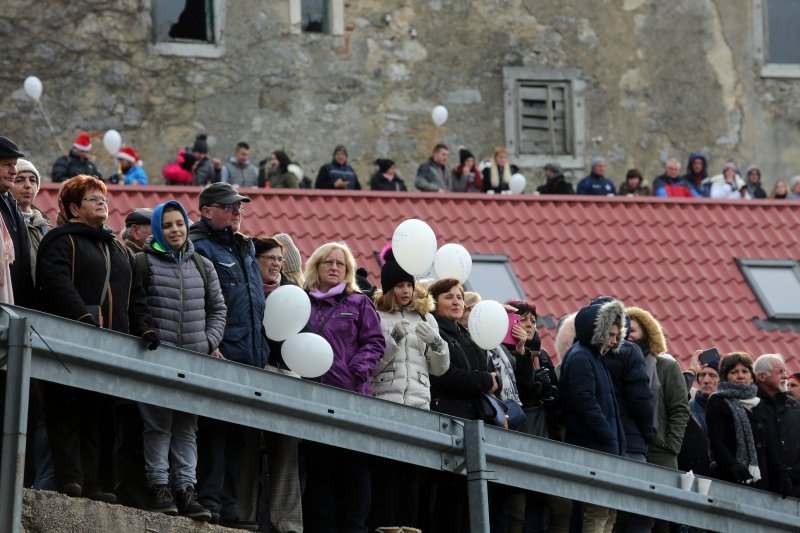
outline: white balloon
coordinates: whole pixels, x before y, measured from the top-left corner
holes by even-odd
[[[34,76],[28,76],[24,81],[24,89],[27,95],[35,101],[37,102],[39,101],[43,91],[43,86],[41,81],[38,77]]]
[[[438,278],[457,278],[462,284],[466,281],[471,273],[472,265],[472,260],[470,254],[461,244],[449,243],[443,246],[436,252],[434,260],[434,269]]]
[[[333,350],[327,340],[315,333],[304,332],[289,337],[282,345],[281,354],[284,361],[290,369],[303,377],[310,378],[316,378],[326,373],[330,368],[333,362]]]
[[[103,144],[106,149],[112,156],[116,156],[120,149],[122,145],[122,141],[120,133],[117,130],[111,129],[106,131],[103,137]]]
[[[394,256],[400,266],[409,274],[413,276],[419,276],[428,272],[433,262],[437,247],[436,236],[428,224],[421,220],[415,219],[408,219],[403,222],[395,229],[392,240],[392,248]]]
[[[509,322],[508,314],[504,308],[499,302],[491,300],[485,300],[476,305],[471,311],[468,322],[468,329],[472,338],[477,345],[486,350],[492,349],[498,346],[504,338],[508,330]]]
[[[447,108],[441,105],[437,105],[437,106],[433,108],[431,116],[434,123],[438,128],[447,122],[448,116],[448,112]]]
[[[509,183],[509,188],[513,194],[520,194],[524,192],[526,185],[526,179],[521,173],[517,173],[512,175]]]
[[[267,337],[275,341],[283,341],[293,335],[298,334],[309,321],[311,309],[309,297],[300,287],[293,285],[285,285],[279,287],[272,292],[267,299],[264,314],[263,323]]]

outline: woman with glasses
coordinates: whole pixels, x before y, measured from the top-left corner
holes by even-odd
[[[143,337],[148,349],[155,349],[159,343],[158,335],[149,327],[146,297],[132,258],[104,224],[108,216],[108,190],[103,182],[93,176],[79,175],[63,183],[58,200],[67,221],[47,233],[40,243],[37,256],[36,295],[38,309],[92,326]],[[111,432],[113,402],[106,395],[49,382],[45,389],[47,430],[52,451],[58,489],[71,497],[83,497],[114,503],[117,496],[102,489],[99,476],[100,462],[100,433]]]
[[[369,396],[372,392],[372,375],[386,348],[379,317],[371,301],[361,293],[355,281],[356,263],[348,247],[343,243],[327,243],[315,250],[307,262],[305,272],[305,287],[311,299],[310,331],[320,335],[330,343],[334,353],[332,367],[317,380],[321,383]],[[367,458],[351,451],[309,442],[305,445],[307,472],[307,483],[303,501],[304,526],[307,531],[367,531],[365,524],[371,505],[371,483]]]
[[[264,434],[260,432],[262,436],[260,444],[261,450],[266,450],[268,472],[258,472],[261,467],[260,454],[253,445],[253,453],[246,453],[242,462],[250,465],[249,470],[254,471],[251,496],[253,510],[258,506],[258,492],[257,477],[266,476],[269,484],[269,518],[272,528],[277,531],[299,531],[303,530],[302,511],[302,497],[298,464],[299,454],[299,439],[275,433]],[[254,237],[253,242],[266,300],[280,286],[297,284],[283,274],[282,269],[287,260],[281,243],[275,237]],[[298,378],[299,375],[291,371],[281,357],[282,342],[266,339],[270,349],[268,359],[267,370]],[[248,469],[246,465],[240,470],[244,472]]]

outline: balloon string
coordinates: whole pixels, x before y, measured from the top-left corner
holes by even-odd
[[[62,153],[66,153],[62,144],[58,136],[57,135],[48,115],[45,110],[45,109],[40,100],[37,100],[37,104],[43,115],[49,128],[55,139],[58,145],[59,149]]]

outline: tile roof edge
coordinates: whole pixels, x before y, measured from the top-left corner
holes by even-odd
[[[568,195],[537,195],[533,194],[513,195],[469,193],[440,193],[415,191],[405,192],[368,191],[342,191],[322,189],[269,189],[240,187],[239,191],[251,196],[342,197],[367,198],[371,197],[382,198],[466,200],[488,202],[535,202],[589,203],[604,204],[611,203],[708,205],[731,206],[800,208],[800,200],[744,200],[680,198],[606,196]],[[108,188],[110,193],[118,191],[162,194],[166,192],[189,194],[199,194],[201,188],[196,186],[134,185],[112,185]],[[45,182],[41,184],[40,190],[60,190],[61,183]]]

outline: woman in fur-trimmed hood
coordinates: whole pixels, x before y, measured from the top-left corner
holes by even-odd
[[[430,375],[440,376],[448,370],[450,362],[449,347],[439,334],[439,326],[432,314],[436,303],[423,287],[414,285],[414,277],[403,270],[395,259],[389,245],[382,252],[381,287],[374,296],[386,345],[385,350],[372,376],[372,393],[375,397],[423,409],[431,409]],[[382,526],[400,523],[418,527],[420,514],[419,493],[425,474],[421,468],[374,457],[371,464],[373,500],[369,526],[370,531]]]
[[[677,469],[677,457],[681,449],[684,433],[689,420],[688,392],[680,367],[673,357],[667,354],[667,345],[661,325],[650,312],[638,307],[632,307],[625,309],[631,321],[629,339],[640,347],[645,357],[645,370],[649,378],[653,402],[653,425],[656,429],[656,440],[648,446],[647,456],[648,462],[671,468]]]
[[[442,375],[449,367],[449,352],[447,344],[439,336],[437,323],[432,314],[435,305],[432,297],[420,286],[414,286],[414,278],[403,270],[394,258],[391,248],[387,246],[381,254],[384,264],[381,270],[381,288],[376,292],[374,299],[380,318],[387,348],[373,374],[373,396],[424,409],[430,409],[430,375]]]

